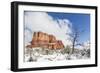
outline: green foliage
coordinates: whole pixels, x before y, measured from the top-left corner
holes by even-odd
[[[71,47],[70,46],[66,46],[62,52],[60,53],[65,54],[69,54],[71,51]]]
[[[48,49],[44,48],[42,48],[41,54],[45,55],[49,55],[50,53],[50,55],[53,54],[53,50]]]

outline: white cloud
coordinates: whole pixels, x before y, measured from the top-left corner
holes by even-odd
[[[25,34],[28,34],[26,35],[25,36],[25,41],[26,39],[28,43],[32,38],[32,33],[29,32],[32,31],[32,32],[41,31],[49,34],[53,34],[55,36],[57,36],[55,37],[59,40],[63,40],[61,41],[65,44],[63,45],[71,44],[71,42],[67,39],[70,38],[67,34],[66,36],[66,33],[71,33],[72,32],[71,29],[72,25],[70,21],[67,19],[60,19],[54,20],[52,16],[48,15],[48,13],[44,12],[25,12],[25,28],[28,28],[30,30],[25,29]]]
[[[25,29],[25,35],[24,33],[25,41],[26,42],[28,42],[32,40],[32,33],[27,29]]]

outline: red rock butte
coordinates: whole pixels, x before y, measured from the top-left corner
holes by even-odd
[[[52,49],[63,49],[64,47],[64,46],[61,40],[56,40],[56,37],[54,35],[46,34],[48,33],[38,32],[34,32],[33,37],[31,43],[31,45],[28,45],[25,47],[29,48],[33,48],[38,47]]]

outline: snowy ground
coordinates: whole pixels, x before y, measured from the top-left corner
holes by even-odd
[[[51,54],[46,54],[40,53],[44,51],[40,50],[40,48],[36,48],[38,49],[32,49],[30,54],[30,52],[29,51],[26,55],[25,53],[25,62],[35,62],[39,61],[37,62],[42,61],[60,61],[69,60],[82,59],[87,59],[91,57],[89,56],[88,55],[88,54],[86,50],[75,50],[77,51],[72,54],[66,54],[68,53],[64,54],[60,53],[59,51],[55,52],[54,52]]]

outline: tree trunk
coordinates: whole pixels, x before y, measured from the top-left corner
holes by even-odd
[[[75,38],[72,45],[72,55],[74,53],[75,45]]]

